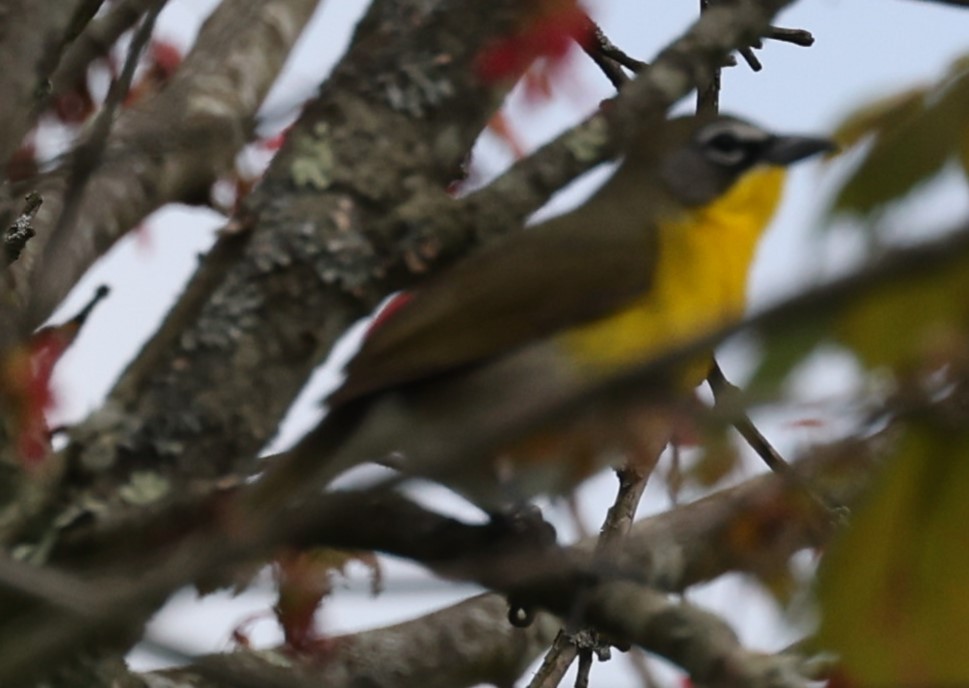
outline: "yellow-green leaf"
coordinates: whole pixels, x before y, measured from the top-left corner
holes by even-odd
[[[940,271],[916,278],[898,279],[872,291],[849,307],[839,317],[834,332],[838,339],[870,367],[885,367],[904,372],[938,368],[946,363],[959,360],[964,362],[969,354],[969,259],[962,259]]]
[[[945,164],[959,154],[969,120],[969,59],[955,62],[943,79],[932,89],[913,89],[879,101],[849,118],[841,125],[838,136],[845,145],[852,145],[870,134],[874,134],[874,142],[861,163],[842,188],[834,204],[835,212],[867,214],[904,195],[939,172]]]
[[[821,573],[819,595],[822,616],[820,640],[840,655],[852,686],[946,686],[969,685],[969,655],[966,651],[966,640],[969,636],[969,470],[969,432],[923,420],[913,423],[897,442],[893,457],[849,527],[826,557]]]
[[[922,86],[897,93],[893,93],[866,104],[845,118],[834,132],[833,137],[842,149],[854,146],[868,136],[883,131],[917,116],[921,111],[927,89]]]

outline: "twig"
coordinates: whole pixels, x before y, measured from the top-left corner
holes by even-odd
[[[541,665],[526,688],[554,688],[559,685],[572,663],[578,655],[578,648],[564,629],[561,629],[551,647],[545,656]]]
[[[31,293],[35,292],[37,287],[46,278],[45,266],[53,263],[51,259],[54,253],[65,249],[63,240],[72,229],[90,177],[101,161],[115,116],[130,88],[140,58],[151,37],[158,16],[168,0],[155,0],[132,39],[121,74],[112,82],[102,108],[95,118],[87,139],[76,148],[61,211],[55,224],[38,266],[33,272]]]
[[[235,511],[213,523],[212,513],[225,513],[228,496],[220,492],[200,502],[182,495],[183,500],[139,516],[119,529],[100,530],[59,550],[62,561],[78,557],[93,564],[110,562],[117,541],[164,542],[175,533],[188,534],[180,546],[146,552],[144,558],[130,564],[148,573],[129,586],[112,577],[86,577],[93,589],[108,590],[100,614],[81,623],[45,612],[13,619],[18,648],[0,644],[0,669],[4,686],[20,670],[36,665],[38,658],[53,662],[60,647],[72,646],[102,629],[123,624],[144,600],[170,591],[209,572],[226,570],[238,561],[251,561],[283,541],[299,548],[311,545],[374,549],[424,562],[436,571],[479,579],[484,586],[503,590],[522,583],[522,577],[540,576],[530,587],[536,606],[547,606],[556,613],[568,615],[575,596],[589,591],[588,578],[558,580],[571,564],[541,557],[533,569],[513,564],[493,576],[502,555],[485,552],[481,564],[445,565],[446,561],[482,552],[485,541],[476,539],[495,532],[486,526],[463,525],[413,504],[398,494],[336,493],[321,495],[297,510],[279,509],[270,523],[260,515]],[[726,570],[748,570],[743,553],[723,551],[723,533],[737,523],[749,523],[749,507],[766,499],[786,500],[794,493],[774,475],[767,474],[670,512],[639,521],[632,533],[640,550],[625,550],[621,570],[643,575],[652,585],[672,591],[719,576]],[[850,505],[868,483],[872,467],[868,439],[843,445],[833,454],[825,452],[809,459],[804,469],[834,499]],[[644,597],[652,622],[643,617],[637,632],[644,648],[693,666],[684,646],[660,644],[672,632],[690,633],[688,628],[668,626],[688,612],[688,605],[672,605],[643,585],[637,587]],[[780,533],[780,542],[764,544],[779,558],[808,545],[815,545],[795,516],[772,529],[794,527],[797,532]],[[606,603],[595,591],[613,586],[607,582],[593,588],[589,611],[610,624],[634,623],[628,603],[615,608],[621,619],[612,619],[599,604]],[[679,634],[679,642],[694,646],[707,643],[703,637]],[[656,564],[665,557],[675,561],[675,573]],[[574,561],[586,562],[589,545],[577,547],[587,556]],[[22,639],[29,634],[33,640],[25,646]],[[353,517],[366,512],[367,520]],[[669,609],[675,616],[662,616]]]
[[[603,562],[608,561],[616,555],[634,520],[635,515],[651,471],[641,469],[630,464],[616,470],[619,486],[614,504],[609,509],[598,538],[595,555]]]
[[[837,511],[838,506],[832,503],[811,487],[803,477],[779,453],[754,424],[746,413],[737,413],[727,408],[727,412],[735,417],[731,424],[771,470],[798,486],[817,504],[829,512]],[[736,399],[742,391],[727,379],[718,363],[715,360],[707,379],[714,396],[716,406],[729,407],[732,399]]]
[[[109,10],[103,16],[92,21],[74,41],[65,53],[51,79],[51,96],[56,97],[74,88],[86,78],[87,69],[93,60],[106,54],[125,31],[135,24],[155,0],[122,0],[112,4]]]
[[[647,63],[632,57],[613,44],[598,25],[586,14],[587,32],[580,44],[582,48],[603,72],[618,91],[630,78],[623,72],[622,66],[636,74],[647,67]]]
[[[43,202],[42,196],[35,192],[31,192],[26,195],[25,200],[24,210],[8,228],[4,236],[5,265],[11,264],[19,258],[28,241],[35,236],[36,232],[33,228],[32,221]]]
[[[79,326],[83,326],[95,308],[106,298],[110,295],[110,287],[104,284],[97,286],[95,292],[89,300],[75,315],[70,318],[69,322],[74,325]]]
[[[789,43],[801,47],[809,47],[813,45],[815,40],[813,35],[808,31],[801,29],[790,29],[781,27],[771,26],[765,36],[768,39]]]
[[[595,547],[595,560],[599,566],[608,567],[618,556],[621,546],[633,523],[636,511],[650,474],[666,442],[657,442],[653,447],[639,447],[639,455],[616,471],[619,483],[616,499],[608,511]],[[530,688],[557,686],[562,677],[552,672],[553,668],[561,668],[562,675],[578,656],[579,662],[579,672],[575,686],[586,686],[594,652],[604,661],[609,657],[608,643],[603,643],[594,629],[578,629],[579,624],[570,622],[560,633],[546,655],[543,666],[549,666],[549,674],[542,677],[543,683],[530,684]],[[574,611],[584,616],[584,603],[581,595],[577,598]],[[653,456],[645,456],[647,451]]]
[[[738,418],[733,423],[737,430],[771,470],[781,475],[790,476],[794,475],[793,468],[776,450],[757,428],[745,413],[733,414]],[[730,406],[741,390],[727,379],[718,363],[715,360],[707,379],[714,396],[715,402],[718,406],[725,407]]]
[[[579,652],[578,660],[579,660],[577,675],[575,684],[575,688],[588,688],[589,684],[589,680],[592,664],[593,652],[588,649],[584,649]]]
[[[770,26],[764,36],[769,39],[787,43],[801,47],[810,47],[814,42],[813,34],[808,31],[800,29],[791,29],[780,27]],[[763,66],[754,53],[754,49],[762,49],[763,45],[762,40],[757,40],[751,46],[742,48],[738,51],[753,71],[757,72],[762,70]]]
[[[696,112],[699,114],[716,114],[719,110],[719,101],[721,81],[721,69],[717,67],[712,70],[711,76],[707,84],[701,83],[697,83],[697,97]],[[701,15],[709,9],[710,0],[700,0],[700,9]]]

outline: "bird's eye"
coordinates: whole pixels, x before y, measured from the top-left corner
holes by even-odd
[[[704,147],[707,157],[714,162],[727,166],[733,166],[742,164],[751,152],[747,142],[728,132],[721,132],[706,141]]]

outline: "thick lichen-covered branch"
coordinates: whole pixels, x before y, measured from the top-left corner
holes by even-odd
[[[272,437],[285,410],[337,337],[387,291],[385,260],[367,235],[371,226],[419,189],[445,187],[511,83],[488,84],[477,78],[474,63],[483,43],[510,30],[529,8],[510,1],[481,7],[473,3],[436,3],[376,1],[359,26],[348,53],[288,135],[287,142],[237,218],[245,236],[236,261],[192,310],[192,321],[163,346],[149,344],[154,370],[147,370],[137,360],[131,370],[139,379],[122,378],[102,412],[74,433],[79,465],[96,473],[111,465],[126,473],[134,465],[164,469],[175,461],[182,475],[214,476],[251,464],[257,451]],[[116,420],[105,430],[104,418]]]

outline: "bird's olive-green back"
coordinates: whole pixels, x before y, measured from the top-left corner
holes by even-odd
[[[590,200],[572,212],[508,236],[461,261],[414,291],[411,299],[372,330],[347,368],[347,381],[327,400],[332,407],[385,389],[475,365],[572,326],[594,320],[625,306],[649,289],[656,255],[656,225],[698,201],[684,203],[672,189],[709,189],[703,193],[713,196],[727,186],[719,179],[668,178],[671,153],[686,151],[678,176],[714,175],[720,170],[703,170],[702,162],[691,164],[691,135],[703,121],[690,117],[672,120],[657,130],[644,132],[611,179]]]

